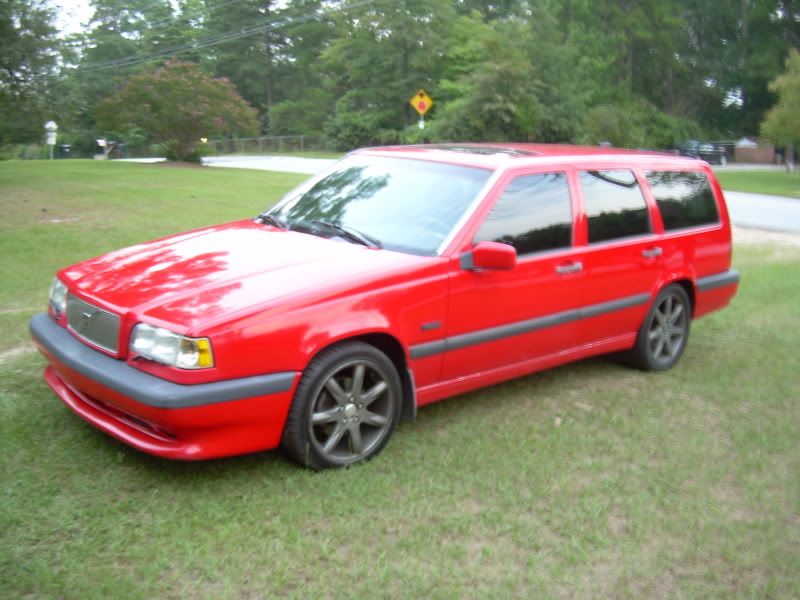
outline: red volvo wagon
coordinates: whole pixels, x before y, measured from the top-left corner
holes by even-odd
[[[296,189],[258,217],[184,233],[117,251],[60,270],[52,284],[48,311],[31,319],[32,338],[49,363],[43,376],[58,397],[84,420],[141,451],[174,459],[204,459],[282,447],[291,457],[313,468],[337,467],[369,459],[384,447],[399,420],[414,418],[417,407],[463,392],[592,355],[623,351],[636,367],[659,371],[673,367],[685,349],[692,320],[727,305],[737,290],[739,275],[731,267],[731,231],[723,195],[709,166],[701,161],[657,154],[570,146],[464,144],[374,148],[355,151]]]

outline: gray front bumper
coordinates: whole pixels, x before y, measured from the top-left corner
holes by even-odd
[[[124,362],[105,355],[87,346],[53,321],[46,312],[32,317],[29,326],[31,334],[35,341],[61,364],[102,385],[146,405],[161,408],[181,408],[205,405],[282,392],[290,390],[297,374],[296,372],[282,372],[243,378],[191,385],[176,384],[140,371]]]

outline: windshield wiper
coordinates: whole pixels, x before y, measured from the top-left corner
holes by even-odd
[[[364,245],[371,248],[382,248],[382,243],[377,239],[351,227],[328,221],[322,220],[312,220],[311,223],[315,225],[320,225],[333,230],[342,237],[350,241]]]
[[[263,224],[267,224],[272,225],[281,229],[288,229],[287,225],[280,220],[276,217],[272,215],[266,213],[262,213],[256,218]]]

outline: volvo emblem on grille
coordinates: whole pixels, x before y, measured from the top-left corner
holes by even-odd
[[[80,319],[76,330],[80,333],[85,334],[89,332],[91,328],[92,321],[96,315],[101,311],[96,309],[94,310],[81,312]]]

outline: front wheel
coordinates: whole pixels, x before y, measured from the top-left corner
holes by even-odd
[[[384,447],[398,422],[401,406],[401,383],[396,369],[391,361],[375,347],[359,342],[348,342],[325,350],[312,360],[301,378],[287,419],[282,441],[283,448],[295,460],[314,469],[339,467],[367,460],[377,454]]]
[[[663,371],[672,368],[680,359],[688,340],[691,318],[691,305],[688,295],[682,286],[675,284],[666,287],[659,293],[652,305],[637,335],[636,343],[628,356],[633,365],[644,370]]]

